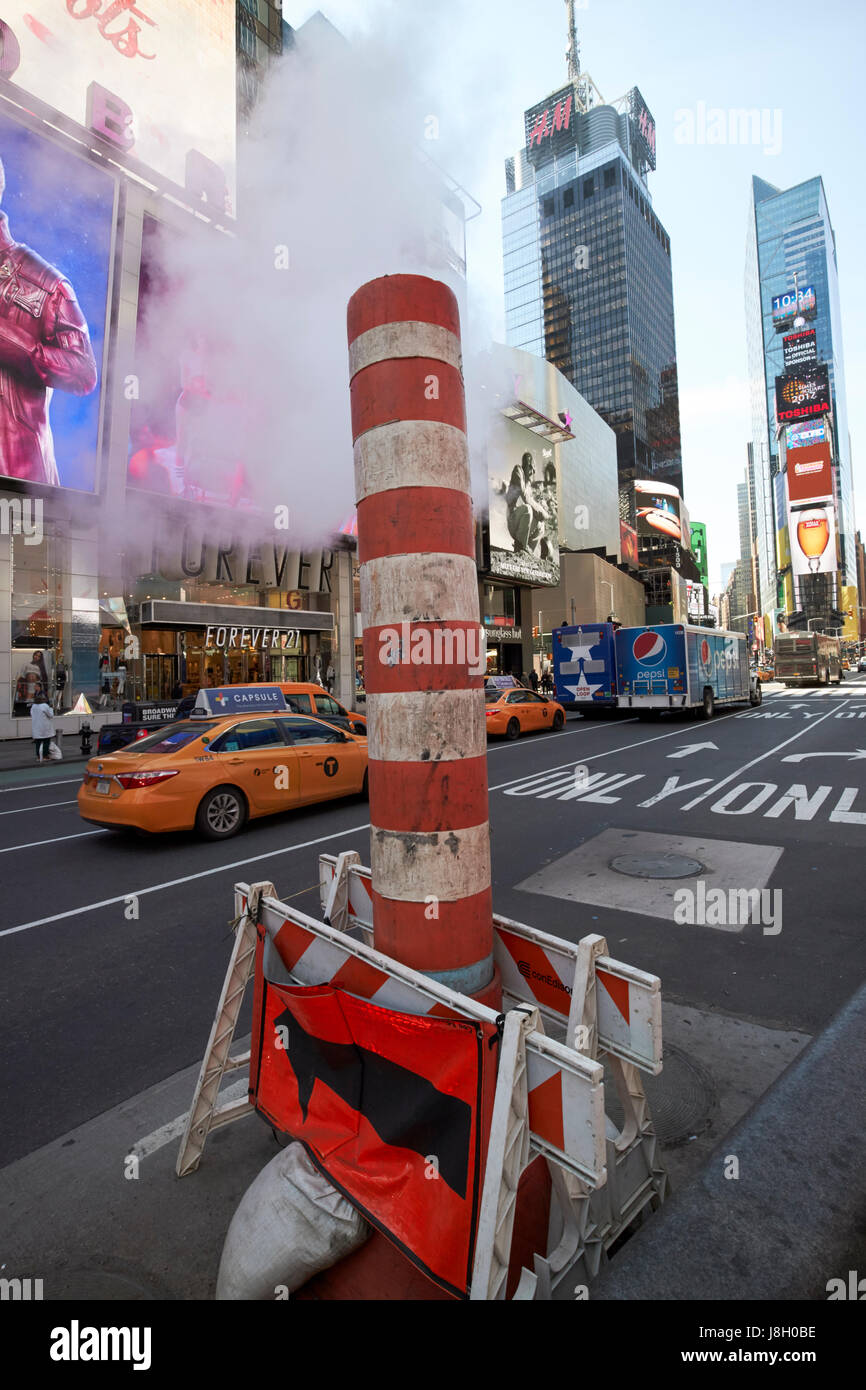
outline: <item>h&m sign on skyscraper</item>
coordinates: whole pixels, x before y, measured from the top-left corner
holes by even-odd
[[[539,158],[548,158],[564,149],[574,147],[577,142],[577,110],[575,106],[573,89],[570,84],[525,112],[526,147],[529,158],[534,162]]]

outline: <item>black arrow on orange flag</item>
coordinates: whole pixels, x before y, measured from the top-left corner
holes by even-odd
[[[435,1155],[440,1176],[459,1197],[465,1200],[469,1165],[472,1109],[468,1103],[438,1090],[427,1078],[356,1044],[333,1043],[306,1032],[288,1008],[274,1021],[278,1028],[286,1028],[284,1049],[297,1080],[300,1106],[305,1123],[315,1081],[323,1083],[367,1120],[386,1145],[413,1150],[423,1158]]]

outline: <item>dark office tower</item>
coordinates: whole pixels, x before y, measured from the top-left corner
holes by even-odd
[[[653,209],[646,176],[655,166],[655,124],[636,86],[615,104],[605,104],[588,75],[580,73],[572,31],[568,84],[525,113],[526,146],[506,164],[507,195],[502,206],[507,343],[548,358],[616,432],[622,520],[635,525],[634,479],[654,479],[682,490],[682,467],[670,248],[669,238]]]

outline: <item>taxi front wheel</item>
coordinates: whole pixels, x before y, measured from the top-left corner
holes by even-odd
[[[200,834],[206,838],[214,840],[226,839],[237,833],[242,827],[247,817],[247,809],[244,797],[235,787],[221,786],[211,790],[199,805],[196,817],[196,826]]]

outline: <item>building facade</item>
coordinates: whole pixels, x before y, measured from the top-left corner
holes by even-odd
[[[610,426],[616,435],[621,517],[626,524],[635,526],[634,480],[649,479],[670,484],[681,493],[683,487],[670,239],[653,208],[647,172],[655,167],[655,126],[637,87],[615,106],[602,103],[581,110],[581,82],[577,79],[525,113],[526,146],[506,164],[506,195],[502,207],[507,342],[550,360]]]
[[[480,531],[478,556],[481,614],[487,640],[488,668],[491,674],[527,675],[543,654],[544,640],[565,614],[591,601],[581,586],[587,574],[570,568],[575,552],[595,552],[604,571],[615,577],[623,554],[617,495],[616,440],[610,428],[552,364],[528,352],[495,344],[487,368],[491,408],[486,421],[488,488],[486,518]]]
[[[51,66],[28,28],[1,25],[5,68],[0,84],[0,152],[3,162],[0,215],[0,316],[20,334],[25,324],[32,354],[44,352],[42,318],[65,277],[75,294],[62,337],[49,346],[50,380],[36,385],[0,350],[0,738],[29,735],[28,708],[37,689],[44,689],[58,711],[69,711],[83,695],[100,713],[135,698],[167,700],[205,685],[323,677],[332,663],[342,674],[336,694],[352,701],[352,559],[335,536],[332,549],[307,550],[287,517],[283,523],[257,487],[256,456],[242,451],[238,393],[216,391],[202,333],[167,336],[163,329],[174,290],[158,251],[168,242],[213,261],[232,238],[236,156],[236,15],[183,0],[152,0],[162,72],[185,63],[174,30],[208,51],[207,81],[198,92],[187,71],[188,94],[205,120],[189,151],[151,138],[152,124],[142,119],[140,142],[132,145],[122,115],[158,118],[146,72],[107,44],[101,30],[70,18],[64,82],[41,97]],[[29,245],[50,266],[44,288],[34,295],[27,271]],[[277,32],[265,15],[269,51],[277,49]],[[99,82],[99,102],[88,90]]]
[[[757,572],[757,603],[770,630],[781,609],[789,611],[794,599],[790,582],[785,580],[791,557],[784,564],[778,552],[787,523],[784,500],[776,480],[785,463],[788,426],[778,427],[775,383],[787,370],[781,325],[815,331],[815,353],[818,364],[826,364],[831,408],[822,418],[826,420],[833,461],[833,496],[838,547],[833,579],[821,585],[820,607],[840,607],[846,598],[844,592],[857,584],[852,471],[848,428],[836,246],[823,183],[820,175],[784,191],[753,176],[747,241],[745,286],[748,359],[752,422],[751,456],[754,469],[754,507]],[[793,303],[793,312],[785,319],[786,305]]]

